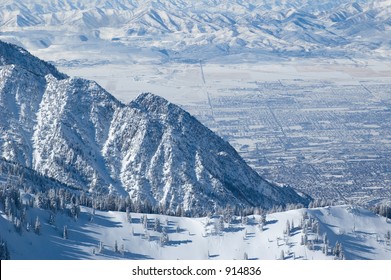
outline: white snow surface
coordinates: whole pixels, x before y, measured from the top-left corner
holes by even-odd
[[[230,225],[224,223],[225,228],[222,232],[214,234],[213,229],[218,217],[189,218],[147,214],[149,228],[146,231],[139,219],[145,214],[131,213],[132,223],[127,222],[126,213],[96,211],[94,216],[91,208],[82,207],[80,217],[76,220],[64,214],[57,213],[54,226],[47,223],[49,212],[36,208],[28,210],[28,217],[35,221],[37,216],[41,222],[41,231],[39,235],[31,231],[23,230],[21,234],[15,232],[12,224],[0,211],[0,234],[7,242],[12,259],[140,259],[144,260],[153,259],[243,259],[245,254],[251,259],[270,260],[281,259],[281,252],[284,252],[284,260],[304,260],[333,259],[330,248],[327,257],[322,251],[322,240],[315,244],[313,249],[301,244],[301,239],[304,234],[300,225],[304,213],[319,223],[321,239],[325,232],[329,239],[329,248],[333,247],[337,241],[341,244],[346,259],[391,259],[391,243],[385,239],[385,234],[391,230],[391,225],[389,221],[362,208],[348,205],[322,208],[293,210],[267,215],[267,222],[262,232],[258,222],[260,215],[249,215],[247,225],[241,223],[238,216]],[[169,242],[162,246],[160,240],[162,234],[152,229],[156,219],[160,220],[162,226],[168,232]],[[286,227],[287,222],[295,224],[289,237],[283,233]],[[68,227],[68,239],[62,238],[64,225]],[[316,235],[308,231],[308,240],[314,240]],[[98,250],[101,241],[103,250]],[[115,252],[115,242],[119,252]]]

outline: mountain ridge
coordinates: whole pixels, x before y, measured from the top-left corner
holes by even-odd
[[[230,145],[204,126],[188,113],[179,107],[158,96],[145,92],[126,106],[94,82],[78,78],[70,78],[60,75],[58,79],[50,73],[44,77],[37,76],[24,68],[10,66],[0,67],[0,106],[5,114],[1,119],[0,128],[5,132],[0,139],[0,151],[4,158],[26,166],[72,187],[92,192],[107,193],[115,193],[125,196],[129,194],[133,201],[145,201],[153,205],[162,205],[168,209],[174,210],[179,207],[189,211],[205,211],[228,205],[261,206],[265,208],[292,203],[306,203],[309,199],[298,195],[292,189],[278,187],[264,180],[253,170],[246,163]]]
[[[391,30],[390,4],[386,1],[356,1],[352,3],[346,0],[341,0],[325,3],[321,1],[297,0],[273,4],[265,0],[252,0],[245,3],[239,0],[231,1],[180,1],[176,0],[160,1],[120,1],[116,0],[104,1],[59,1],[43,2],[14,0],[0,6],[0,26],[4,31],[4,38],[30,48],[47,49],[66,43],[84,49],[80,44],[98,44],[129,48],[142,48],[165,52],[172,59],[210,59],[216,56],[251,52],[283,55],[288,52],[292,56],[320,56],[334,57],[347,56],[352,57],[369,55],[387,57],[383,52],[390,49],[390,45],[383,40]],[[25,36],[28,31],[33,32],[34,36]]]

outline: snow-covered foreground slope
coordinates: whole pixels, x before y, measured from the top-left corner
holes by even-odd
[[[77,221],[65,214],[57,213],[54,224],[48,224],[49,212],[35,208],[28,211],[27,217],[35,222],[37,216],[41,223],[40,233],[36,234],[32,228],[29,232],[23,229],[21,234],[15,232],[14,227],[2,211],[0,219],[0,234],[7,242],[12,259],[180,259],[265,259],[271,260],[284,258],[285,260],[324,259],[335,259],[335,247],[342,248],[340,258],[351,259],[391,259],[391,244],[386,235],[391,229],[391,225],[389,221],[362,208],[349,206],[335,206],[323,208],[290,210],[286,212],[268,214],[262,230],[260,225],[261,215],[249,215],[246,222],[234,216],[230,224],[224,222],[224,229],[219,227],[219,216],[199,218],[187,218],[147,214],[148,227],[141,221],[144,214],[130,213],[131,223],[128,222],[127,213],[93,211],[89,208],[83,208]],[[160,220],[161,230],[155,230],[156,219]],[[328,240],[327,256],[325,252],[325,233]],[[163,231],[167,233],[167,240],[162,244]],[[64,239],[64,226],[66,226],[68,238]],[[287,224],[289,224],[290,231],[287,235]]]

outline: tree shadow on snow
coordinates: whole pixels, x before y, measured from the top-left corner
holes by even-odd
[[[371,259],[367,257],[363,257],[362,254],[363,252],[368,253],[373,255],[375,254],[374,250],[375,248],[374,247],[365,245],[357,242],[357,239],[353,238],[354,237],[344,235],[343,238],[342,243],[344,250],[345,256],[347,259],[364,260],[369,260]]]
[[[169,246],[174,246],[174,247],[184,244],[192,243],[192,240],[170,240],[168,243]]]
[[[277,223],[279,221],[277,220],[268,220],[270,221],[266,221],[266,225],[273,224]]]
[[[245,227],[227,227],[229,228],[224,228],[224,232],[234,232],[232,233],[236,232],[239,232],[245,229],[243,228]]]

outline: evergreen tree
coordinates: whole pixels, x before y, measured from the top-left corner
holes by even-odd
[[[243,260],[244,258],[244,260],[248,260],[248,255],[245,251],[244,256]]]
[[[119,252],[118,247],[117,240],[115,240],[114,248],[114,252],[118,253]]]
[[[261,223],[265,226],[267,223],[267,219],[266,214],[264,211],[261,216]]]
[[[160,219],[158,218],[155,219],[154,229],[155,231],[160,232],[162,231],[162,227],[160,221]]]
[[[168,234],[164,231],[163,230],[162,236],[160,238],[160,243],[162,247],[168,244],[169,243],[169,239]]]
[[[386,235],[385,233],[385,238],[387,242],[390,242],[391,240],[391,231],[387,231]]]
[[[8,218],[11,214],[11,204],[10,199],[8,196],[5,198],[4,205],[4,211]]]
[[[10,256],[7,244],[5,241],[1,240],[0,243],[0,260],[10,260]]]
[[[41,231],[41,223],[38,216],[37,215],[36,220],[34,225],[34,229],[35,233],[39,235]]]
[[[324,244],[328,244],[328,237],[326,232],[323,236],[323,242]]]
[[[126,210],[126,214],[127,220],[131,225],[132,222],[132,218],[130,212],[130,207],[127,207]]]
[[[223,214],[223,218],[226,223],[230,224],[232,220],[232,210],[230,206],[228,205],[224,210]]]
[[[181,206],[179,204],[176,208],[176,216],[179,217],[183,217],[184,213],[184,212]]]
[[[49,217],[48,222],[50,225],[54,225],[55,223],[55,214],[54,213],[50,213]]]
[[[327,257],[328,253],[328,244],[326,243],[324,243],[322,249],[322,251]]]
[[[224,224],[224,220],[222,216],[220,216],[218,222],[218,232],[221,233],[223,232],[225,227]]]
[[[64,239],[68,239],[68,231],[67,226],[64,226],[63,229],[63,237]]]
[[[289,221],[287,219],[285,231],[284,233],[289,236],[290,236],[291,228]]]
[[[144,229],[148,229],[148,220],[147,215],[143,215],[141,219],[142,219],[142,224],[144,228]]]
[[[343,253],[343,251],[342,244],[337,241],[334,247],[333,251],[333,255],[334,255],[336,259],[342,259],[344,258]]]
[[[101,253],[103,252],[104,247],[103,242],[100,241],[99,243],[98,252]]]
[[[241,222],[243,225],[247,225],[248,223],[248,217],[246,216],[242,216],[241,218]]]
[[[308,237],[306,233],[302,235],[301,238],[301,243],[299,244],[303,245],[307,245],[308,243]]]
[[[20,219],[16,218],[15,217],[14,222],[15,231],[20,234],[22,233],[22,224]]]
[[[120,251],[122,255],[123,257],[125,253],[125,245],[123,244],[122,243]]]

